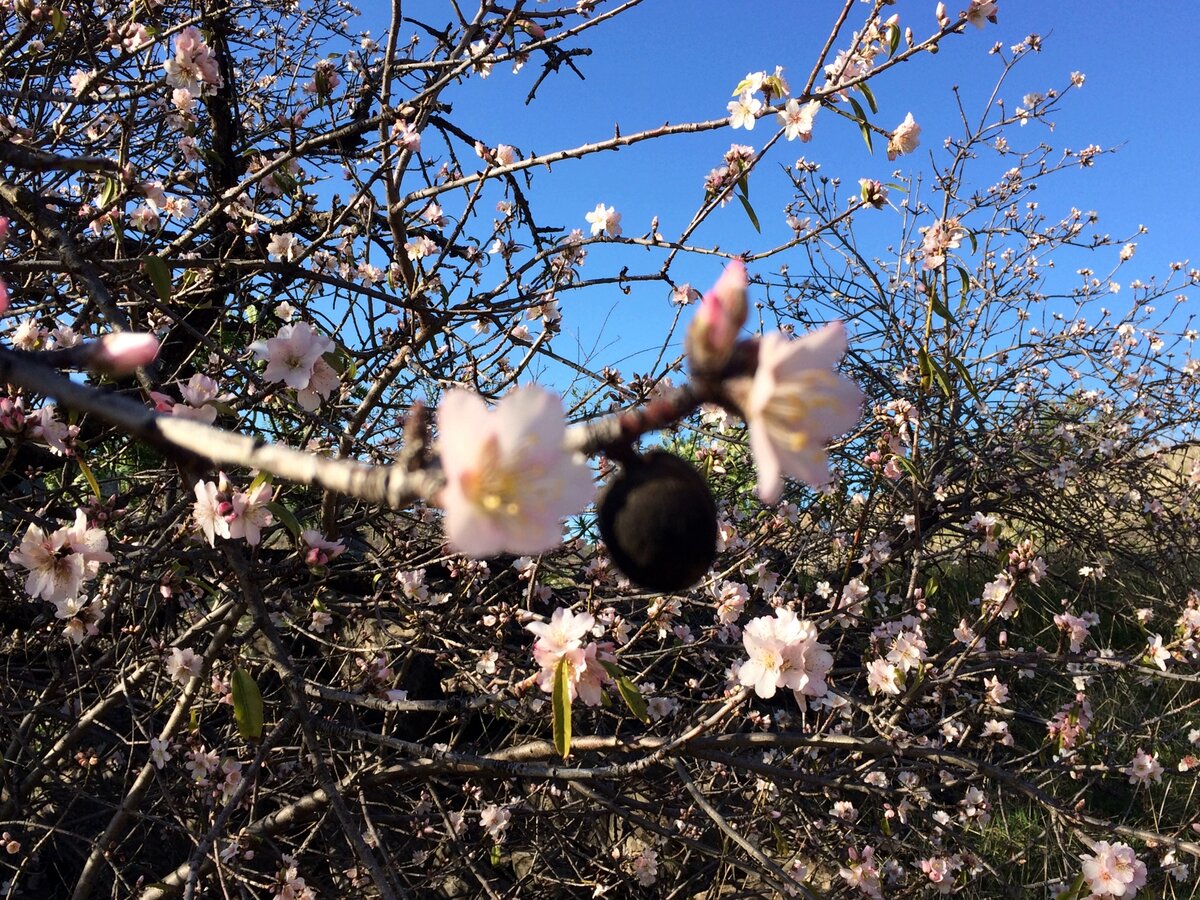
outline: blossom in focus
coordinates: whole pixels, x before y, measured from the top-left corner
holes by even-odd
[[[536,680],[543,691],[551,694],[557,668],[561,660],[566,659],[568,688],[572,700],[577,696],[591,707],[600,704],[603,684],[612,679],[602,663],[613,661],[612,644],[591,642],[584,646],[583,639],[591,633],[595,624],[594,616],[587,613],[574,614],[569,609],[558,608],[548,623],[533,622],[526,625],[526,629],[538,636],[533,649],[534,658],[541,668]]]
[[[904,120],[890,135],[887,147],[887,155],[889,160],[895,160],[898,156],[908,154],[914,151],[919,144],[920,127],[915,121],[910,111]]]
[[[716,373],[725,365],[733,351],[739,333],[747,318],[747,273],[741,259],[734,259],[727,266],[712,289],[704,295],[700,307],[690,325],[686,339],[687,354],[692,370]]]
[[[294,261],[303,251],[303,247],[292,232],[281,232],[272,235],[266,249],[269,255],[285,262]]]
[[[272,501],[273,489],[270,484],[262,483],[249,492],[235,492],[232,497],[231,519],[228,526],[229,536],[234,539],[244,538],[252,547],[259,543],[262,529],[273,522],[273,514],[266,505]]]
[[[164,660],[164,666],[168,674],[172,679],[181,684],[186,684],[191,678],[199,675],[203,664],[203,657],[197,654],[190,648],[172,647]]]
[[[784,128],[785,138],[790,141],[799,138],[803,143],[811,140],[815,116],[822,106],[816,99],[802,105],[797,99],[793,98],[788,100],[783,109],[777,113],[779,125]]]
[[[757,370],[752,379],[731,379],[727,385],[750,429],[750,446],[758,474],[757,494],[764,503],[775,503],[782,492],[782,475],[787,475],[819,488],[829,484],[830,477],[824,445],[830,438],[847,430],[857,421],[863,394],[853,382],[833,369],[846,350],[845,330],[838,321],[791,341],[778,331],[765,335],[759,343]]]
[[[564,653],[582,646],[582,641],[591,631],[595,624],[595,618],[589,613],[576,614],[565,608],[557,608],[548,622],[531,622],[524,627],[538,637],[534,647],[534,658],[542,668],[553,668]]]
[[[939,219],[933,225],[920,228],[923,238],[921,250],[924,258],[923,267],[927,270],[939,269],[944,263],[947,250],[958,248],[962,239],[967,235],[966,230],[959,224],[958,219],[953,217],[949,219]]]
[[[298,391],[308,388],[318,361],[322,355],[334,348],[333,342],[328,338],[316,332],[306,322],[281,326],[276,336],[263,343],[258,341],[252,348],[258,357],[267,359],[268,365],[262,376],[268,382],[282,381]]]
[[[494,840],[499,841],[503,839],[504,832],[511,818],[511,813],[507,808],[491,804],[480,811],[480,824]]]
[[[231,503],[220,498],[217,484],[210,481],[198,481],[194,488],[196,499],[193,508],[193,518],[210,545],[215,546],[216,536],[230,538],[230,529],[227,517],[232,510]]]
[[[748,93],[742,93],[734,100],[727,104],[730,126],[734,128],[744,128],[751,131],[754,127],[757,115],[763,108],[763,102]]]
[[[1099,897],[1133,897],[1146,884],[1147,872],[1145,864],[1138,860],[1132,848],[1123,843],[1110,844],[1106,841],[1097,841],[1092,848],[1093,853],[1081,855],[1083,876],[1092,894]]]
[[[164,63],[167,83],[176,88],[184,88],[195,94],[200,94],[204,87],[220,87],[224,81],[219,73],[218,63],[215,55],[206,43],[200,30],[194,26],[189,26],[178,33],[174,38],[175,55]]]
[[[819,642],[817,629],[811,621],[797,619],[792,610],[776,608],[774,617],[762,616],[749,621],[742,632],[743,643],[749,658],[738,667],[737,678],[742,685],[753,687],[757,695],[765,699],[773,696],[778,688],[787,687],[801,695],[819,697],[827,692],[826,676],[834,662],[826,645]]]
[[[29,526],[19,546],[9,554],[10,561],[28,570],[25,588],[30,597],[39,597],[50,602],[56,603],[77,597],[84,582],[94,579],[98,575],[100,564],[112,562],[114,558],[107,550],[108,542],[104,529],[89,527],[85,513],[80,508],[72,525],[62,527],[48,534],[39,526],[33,523]]]
[[[595,489],[587,464],[565,447],[566,430],[561,401],[552,393],[533,385],[514,389],[491,411],[479,396],[461,389],[447,393],[437,412],[438,450],[447,482],[441,495],[448,541],[455,550],[477,558],[504,552],[535,556],[561,543],[563,518],[580,512],[591,500]]]
[[[1146,786],[1152,781],[1156,783],[1160,782],[1164,770],[1156,754],[1148,754],[1139,747],[1134,757],[1124,771],[1130,784]]]
[[[621,215],[615,211],[614,207],[607,207],[602,203],[598,203],[595,209],[585,215],[585,220],[591,225],[591,236],[597,236],[603,232],[610,237],[619,237],[622,232],[620,225]]]

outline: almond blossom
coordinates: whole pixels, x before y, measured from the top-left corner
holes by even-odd
[[[754,688],[756,694],[765,699],[773,697],[779,687],[791,688],[799,696],[822,697],[827,691],[826,677],[834,662],[826,645],[818,641],[818,631],[811,621],[798,619],[792,611],[782,607],[775,610],[775,617],[758,617],[748,622],[743,631],[743,643],[749,658],[738,666],[737,679],[742,685]]]
[[[838,321],[791,341],[780,332],[767,333],[759,343],[757,371],[752,379],[731,379],[728,389],[741,408],[750,432],[750,446],[758,473],[757,494],[764,503],[776,503],[782,492],[782,475],[789,475],[820,489],[831,481],[824,446],[831,437],[850,428],[857,420],[863,395],[854,383],[833,369],[847,348],[843,326]]]
[[[1156,783],[1161,782],[1164,769],[1158,759],[1156,754],[1148,754],[1139,747],[1133,759],[1124,771],[1130,784],[1148,786],[1152,780]]]
[[[113,562],[114,557],[107,551],[108,541],[103,529],[89,527],[85,511],[78,509],[73,525],[62,527],[49,534],[36,524],[29,526],[20,546],[9,554],[10,561],[29,570],[24,589],[30,596],[56,603],[77,597],[84,582],[98,577],[100,564]]]
[[[1145,864],[1138,860],[1132,848],[1123,843],[1110,844],[1106,841],[1097,841],[1092,848],[1092,854],[1081,854],[1083,876],[1093,894],[1100,897],[1133,897],[1146,884],[1147,872]]]
[[[569,609],[559,608],[554,612],[549,623],[533,622],[526,625],[526,629],[538,636],[533,651],[535,660],[541,668],[537,678],[538,686],[546,692],[551,694],[558,665],[564,658],[567,662],[567,676],[569,695],[573,699],[577,696],[588,706],[600,705],[603,685],[612,678],[603,664],[613,661],[612,644],[591,642],[584,646],[583,638],[592,632],[595,622],[594,617],[587,613],[574,614]]]
[[[895,160],[898,156],[911,153],[919,146],[920,127],[915,121],[910,111],[904,120],[890,135],[887,147],[887,156],[889,160]]]
[[[514,389],[491,411],[480,397],[465,390],[453,390],[444,397],[437,414],[438,450],[447,482],[441,493],[447,539],[454,549],[473,557],[488,557],[504,551],[520,555],[537,555],[561,543],[563,518],[579,513],[591,500],[595,490],[588,465],[565,447],[566,428],[560,399],[555,395],[534,385]]]
[[[252,349],[260,359],[267,359],[268,365],[262,376],[268,382],[281,381],[298,391],[309,388],[318,362],[324,354],[334,349],[334,344],[330,339],[318,333],[307,323],[283,325],[274,338],[252,345]]]
[[[713,287],[703,297],[701,305],[690,325],[686,338],[686,348],[690,365],[695,372],[718,373],[731,356],[740,330],[747,318],[747,275],[743,261],[735,258],[727,266]]]
[[[590,224],[592,237],[604,233],[610,237],[619,237],[622,232],[620,225],[621,215],[611,206],[606,207],[603,203],[598,203],[595,209],[585,215],[586,221]]]
[[[777,113],[778,124],[783,128],[786,139],[790,141],[799,138],[803,143],[811,140],[815,116],[819,111],[821,107],[820,101],[813,100],[801,105],[798,99],[793,98],[788,100],[783,109]]]

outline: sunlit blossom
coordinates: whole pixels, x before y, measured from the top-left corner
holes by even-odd
[[[445,512],[445,530],[451,547],[470,556],[484,557],[503,552],[536,555],[560,544],[564,517],[581,512],[595,493],[591,474],[585,462],[565,447],[566,428],[560,400],[554,394],[533,385],[513,390],[491,410],[478,395],[459,389],[446,394],[437,412],[438,450],[447,482],[440,496]]]

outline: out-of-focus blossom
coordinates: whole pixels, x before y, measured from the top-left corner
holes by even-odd
[[[734,259],[727,266],[711,290],[705,294],[687,333],[686,346],[691,367],[698,372],[718,373],[732,354],[739,333],[747,318],[747,273],[741,259]]]
[[[92,367],[97,371],[117,377],[127,375],[148,364],[156,359],[159,351],[159,342],[153,335],[145,333],[128,332],[104,334],[96,343],[96,349],[91,360]]]
[[[836,321],[792,341],[779,332],[768,333],[760,340],[757,368],[753,379],[730,379],[728,387],[741,409],[750,431],[750,446],[758,473],[757,493],[764,503],[776,503],[782,491],[782,475],[789,475],[820,489],[830,481],[824,444],[832,437],[850,428],[857,420],[863,395],[854,383],[833,369],[847,348],[843,326]]]
[[[566,430],[561,402],[557,396],[534,385],[514,389],[491,411],[478,395],[459,389],[446,394],[437,412],[438,450],[447,481],[441,496],[448,542],[458,551],[478,558],[505,552],[536,556],[561,542],[563,518],[578,513],[591,501],[595,489],[586,463],[565,447]]]

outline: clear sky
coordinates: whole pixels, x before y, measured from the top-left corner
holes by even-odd
[[[1122,147],[1090,170],[1048,181],[1037,197],[1050,218],[1072,206],[1100,211],[1100,230],[1122,237],[1144,223],[1150,234],[1139,236],[1136,263],[1122,270],[1123,279],[1165,275],[1167,262],[1197,256],[1199,184],[1192,176],[1197,149],[1193,94],[1196,71],[1188,5],[1176,2],[1000,0],[998,25],[949,37],[938,56],[925,56],[890,71],[871,84],[881,109],[876,124],[893,129],[910,110],[923,128],[920,150],[889,164],[879,142],[870,156],[855,126],[826,113],[819,115],[811,144],[777,144],[769,173],[750,184],[765,234],[756,236],[736,202],[717,212],[697,239],[732,251],[760,249],[787,238],[781,207],[791,195],[780,186],[779,168],[802,154],[852,184],[864,176],[887,181],[894,170],[920,171],[958,125],[951,87],[957,84],[969,111],[980,112],[1002,66],[987,50],[998,41],[1007,48],[1033,32],[1044,37],[1042,53],[1020,65],[1001,93],[1011,109],[1026,92],[1065,88],[1075,70],[1088,78],[1055,117],[1052,134],[1035,122],[1018,136],[1030,143],[1045,139],[1057,148]],[[565,72],[546,81],[532,106],[522,102],[537,74],[532,65],[516,76],[500,65],[486,81],[475,76],[452,92],[456,118],[492,145],[508,142],[529,155],[611,137],[615,125],[625,134],[664,123],[722,118],[733,87],[747,72],[783,66],[794,87],[803,82],[842,3],[831,0],[647,0],[641,6],[583,37],[593,54],[577,62],[587,81]],[[732,142],[761,147],[775,126],[766,118],[751,132],[728,129],[675,137],[539,172],[534,196],[544,222],[586,229],[584,214],[601,201],[620,210],[626,234],[643,234],[656,214],[668,239],[688,221],[703,196],[703,178]],[[564,337],[585,320],[588,341],[597,328],[626,350],[634,348],[639,327],[649,348],[672,313],[664,291],[656,287],[604,298],[594,291],[573,300],[597,307],[583,311],[564,305]],[[933,0],[901,0],[890,7],[921,38],[935,27]],[[718,260],[682,259],[672,273],[703,288],[720,272]],[[409,1],[406,14],[444,20],[444,0]],[[589,267],[611,257],[644,251],[595,247]],[[868,7],[858,3],[849,22],[860,22]],[[967,2],[949,0],[951,15]]]

